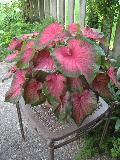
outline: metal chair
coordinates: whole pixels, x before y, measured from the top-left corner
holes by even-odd
[[[33,128],[41,134],[44,138],[48,140],[48,145],[50,153],[50,160],[54,160],[54,150],[59,148],[72,142],[80,138],[80,136],[87,133],[92,129],[98,125],[104,118],[107,118],[108,120],[106,121],[104,129],[103,134],[101,137],[101,142],[105,136],[106,130],[109,124],[109,118],[111,113],[111,110],[107,103],[101,98],[99,98],[98,108],[90,115],[86,118],[80,126],[77,126],[74,122],[64,125],[60,128],[62,128],[61,130],[57,130],[49,129],[48,124],[47,125],[45,124],[46,122],[42,119],[46,118],[44,114],[48,112],[47,119],[50,123],[51,115],[46,108],[47,108],[46,105],[42,106],[35,107],[33,108],[29,105],[25,105],[23,98],[16,104],[16,105],[19,122],[21,131],[21,133],[23,140],[25,140],[25,136],[23,126],[22,120],[22,116],[24,116],[26,120],[30,123]],[[52,120],[54,116],[53,115]],[[62,142],[59,141],[63,140],[62,141]],[[54,122],[57,123],[59,122]],[[57,145],[56,143],[57,141]]]

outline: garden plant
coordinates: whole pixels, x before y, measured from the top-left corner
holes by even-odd
[[[83,120],[97,108],[97,104],[100,96],[104,99],[109,103],[111,103],[116,100],[114,94],[112,90],[112,85],[116,88],[115,92],[118,92],[120,88],[119,75],[119,66],[117,62],[113,66],[110,59],[105,54],[104,50],[100,47],[100,43],[104,44],[104,38],[103,34],[95,29],[87,27],[80,30],[79,25],[75,24],[70,24],[67,31],[59,22],[55,22],[45,27],[41,34],[35,32],[28,34],[24,34],[19,37],[13,37],[13,38],[8,47],[10,54],[4,59],[8,62],[12,62],[12,66],[6,74],[3,79],[3,81],[11,77],[13,77],[12,83],[10,88],[6,94],[5,99],[7,102],[16,103],[20,100],[21,96],[24,98],[26,104],[30,104],[33,106],[39,105],[48,102],[53,111],[58,118],[63,121],[69,121],[74,120],[77,124],[81,124]]]

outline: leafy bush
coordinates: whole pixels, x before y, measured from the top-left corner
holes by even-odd
[[[102,146],[99,146],[101,138],[102,133],[103,131],[103,127],[104,123],[102,123],[102,124],[93,130],[85,137],[85,141],[84,146],[80,150],[76,156],[76,160],[87,160],[85,159],[90,158],[96,156],[96,157],[101,154],[102,155],[103,153],[109,156],[110,156],[111,152],[110,154],[110,150],[112,147],[112,137],[113,139],[112,135],[109,134],[111,133],[107,133],[106,138],[105,136],[104,142],[100,145]],[[113,125],[112,126],[113,128]]]
[[[85,141],[84,144],[82,148],[80,148],[80,152],[76,155],[75,160],[86,160],[88,158],[98,155],[99,153],[97,146],[95,146],[96,142],[97,139],[94,138],[89,136],[89,139],[88,137],[84,139],[86,140]]]
[[[0,11],[1,15],[0,20],[0,48],[1,46],[0,54],[0,58],[3,59],[8,53],[7,47],[10,42],[12,38],[13,37],[17,35],[18,36],[23,35],[21,34],[29,33],[34,31],[38,31],[41,32],[45,26],[46,26],[52,22],[52,19],[49,17],[43,20],[41,23],[37,22],[32,23],[28,22],[26,23],[23,17],[23,14],[21,9],[20,8],[20,2],[16,1],[14,1],[14,2],[6,4],[1,4],[0,2]]]
[[[113,158],[118,158],[119,160],[120,154],[120,140],[119,136],[120,132],[116,132],[114,128],[115,122],[114,124],[111,120],[109,127],[109,128],[106,135],[105,136],[103,143],[99,146],[101,138],[101,137],[103,130],[104,123],[103,123],[95,129],[88,134],[85,138],[85,142],[83,148],[81,149],[80,150],[76,156],[76,160],[84,160],[88,158],[90,158],[96,156],[105,154],[107,156],[112,159]]]
[[[120,156],[120,138],[114,138],[112,142],[113,144],[113,148],[111,150],[112,157],[116,157],[119,158]]]
[[[112,94],[109,89],[108,86],[111,80],[114,85],[118,88],[120,88],[120,84],[117,80],[115,75],[116,69],[109,64],[107,68],[104,63],[102,66],[102,58],[106,62],[104,52],[96,42],[96,38],[99,42],[103,36],[103,35],[95,30],[88,27],[85,27],[82,31],[82,35],[79,31],[79,27],[75,24],[70,24],[67,32],[62,25],[56,22],[46,27],[40,35],[36,32],[29,34],[23,34],[22,36],[13,38],[8,48],[12,53],[6,57],[6,61],[10,62],[15,61],[16,62],[12,68],[8,72],[4,79],[11,77],[14,72],[14,75],[10,90],[6,94],[6,101],[16,103],[20,98],[22,94],[24,98],[26,104],[37,105],[43,103],[47,100],[52,107],[55,113],[59,119],[64,120],[71,120],[72,117],[77,124],[81,124],[85,117],[90,114],[96,109],[97,105],[97,96],[99,95],[107,99],[113,99]]]

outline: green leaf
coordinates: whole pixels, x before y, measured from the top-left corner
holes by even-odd
[[[115,126],[115,130],[118,131],[120,130],[120,120],[119,118],[116,122]]]
[[[120,56],[116,56],[118,57],[115,59],[110,59],[110,61],[113,67],[115,67],[119,68],[120,66]]]
[[[45,94],[49,103],[55,107],[54,110],[56,109],[56,108],[59,104],[58,100],[54,97],[49,94],[47,89],[46,88],[45,83],[42,88],[43,93]]]
[[[117,73],[117,80],[120,81],[120,68],[119,66]]]

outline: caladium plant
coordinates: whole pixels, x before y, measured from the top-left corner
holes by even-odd
[[[45,28],[41,34],[36,32],[28,34],[25,34],[20,37],[14,37],[7,49],[12,53],[6,57],[5,61],[14,63],[5,76],[4,80],[9,78],[13,76],[13,80],[11,86],[9,90],[6,94],[5,100],[12,103],[15,103],[20,100],[21,96],[23,96],[26,104],[37,105],[48,102],[58,117],[63,120],[69,120],[71,117],[77,124],[81,124],[85,117],[92,113],[96,109],[97,105],[98,95],[106,99],[113,99],[113,95],[109,88],[109,83],[113,83],[119,90],[120,88],[120,82],[118,82],[116,72],[117,74],[117,68],[112,67],[108,58],[107,59],[103,50],[99,45],[99,43],[103,37],[103,34],[92,28],[86,27],[80,31],[79,25],[75,24],[70,24],[67,31],[60,23],[55,22],[49,25]]]

